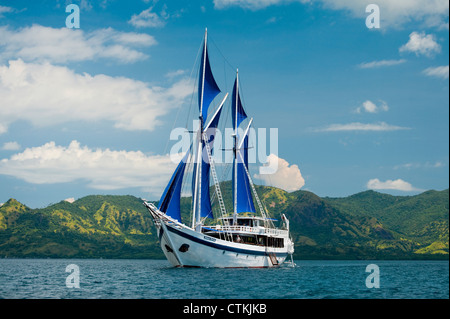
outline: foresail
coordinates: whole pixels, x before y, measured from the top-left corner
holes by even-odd
[[[191,147],[178,165],[173,175],[162,196],[159,203],[159,210],[169,216],[181,222],[180,202],[183,177],[186,166],[186,163],[190,153]]]
[[[206,38],[206,34],[203,49],[201,61],[201,66],[199,72],[198,98],[199,108],[204,121],[206,121],[208,113],[208,109],[210,104],[219,93],[221,92],[213,76],[209,60]]]

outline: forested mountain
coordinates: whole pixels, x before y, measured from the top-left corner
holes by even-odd
[[[284,213],[290,221],[291,232],[295,243],[295,258],[320,259],[387,259],[448,258],[449,190],[439,191],[428,191],[415,196],[395,196],[371,191],[367,191],[343,198],[321,198],[308,191],[287,192],[273,187],[257,186],[257,190],[264,204],[275,219]],[[133,196],[107,196],[94,195],[81,198],[72,203],[62,201],[42,209],[31,209],[12,198],[0,207],[0,257],[131,258],[164,258],[162,254],[150,215],[142,204],[142,200]],[[225,182],[222,187],[227,209],[231,212],[231,182]],[[190,200],[182,198],[183,220],[189,222]]]

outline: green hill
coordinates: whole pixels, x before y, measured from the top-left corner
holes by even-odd
[[[151,218],[139,199],[132,196],[88,196],[71,203],[64,201],[42,209],[32,210],[12,199],[0,207],[0,256],[17,257],[65,257],[96,258],[100,257],[109,258],[143,258],[162,257],[162,253],[156,248],[156,238]]]
[[[367,226],[369,220],[379,225],[372,230],[380,234],[387,230],[391,238],[376,240],[371,236],[371,243],[379,251],[387,251],[394,250],[408,252],[412,252],[416,255],[423,254],[448,255],[448,248],[449,234],[448,230],[449,212],[449,189],[441,191],[430,190],[415,196],[393,196],[370,191],[360,193],[344,198],[325,198],[328,202],[344,213],[361,222],[361,226]],[[380,232],[381,228],[385,230]]]
[[[279,219],[280,214],[285,214],[290,221],[291,231],[295,244],[295,258],[312,259],[413,259],[448,258],[448,245],[449,191],[428,191],[415,196],[394,196],[371,191],[367,191],[343,198],[321,198],[307,190],[289,193],[275,187],[255,186],[261,199],[272,216]],[[132,196],[105,196],[94,195],[81,198],[72,203],[62,201],[42,209],[30,209],[12,198],[0,207],[0,256],[15,257],[118,258],[163,258],[150,215],[142,204],[142,200]],[[231,182],[223,182],[222,189],[227,210],[231,212]],[[181,204],[183,221],[189,224],[190,198],[182,198]]]

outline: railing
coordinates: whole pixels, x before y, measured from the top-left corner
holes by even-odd
[[[223,232],[244,232],[257,234],[264,235],[262,234],[275,235],[288,236],[288,232],[287,230],[268,228],[254,227],[237,225],[235,226],[223,226],[219,225],[217,226],[208,226],[210,229]]]
[[[272,235],[286,237],[289,235],[288,230],[280,229],[259,227],[255,227],[240,225],[231,225],[233,226],[228,225],[224,226],[220,225],[206,227],[212,230],[225,233],[243,232],[256,234],[263,235]],[[158,211],[155,205],[148,202],[144,202],[145,205],[150,208],[153,213],[158,215],[158,217],[155,221],[156,224],[160,220],[170,224],[174,224],[176,228],[177,227],[184,227],[189,228],[184,225],[180,223],[175,221],[171,218],[166,215],[161,213],[159,214],[155,213]]]

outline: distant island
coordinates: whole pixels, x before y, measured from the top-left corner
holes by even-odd
[[[294,259],[449,259],[449,190],[436,191],[432,190],[413,196],[394,196],[369,190],[351,196],[340,198],[320,197],[310,192],[301,190],[289,193],[275,187],[255,186],[272,217],[279,219],[283,212],[290,221],[291,232],[295,243]],[[149,214],[139,198],[132,196],[92,195],[75,200],[63,201],[41,209],[32,209],[14,199],[10,199],[0,207],[0,258],[164,258]],[[189,218],[189,198],[182,198],[182,218]],[[231,198],[229,181],[222,184],[225,198]],[[230,200],[225,203],[228,211],[232,211]]]

